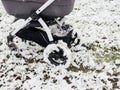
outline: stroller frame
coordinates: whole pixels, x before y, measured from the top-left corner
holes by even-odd
[[[8,46],[9,44],[9,43],[13,42],[13,38],[15,37],[17,32],[28,25],[32,20],[37,21],[40,23],[40,24],[44,29],[47,34],[48,38],[50,42],[53,42],[53,37],[49,28],[42,18],[38,16],[40,13],[53,3],[55,0],[49,0],[44,4],[40,7],[40,8],[35,11],[37,12],[35,12],[29,17],[25,20],[25,24],[24,22],[20,27],[16,28],[17,29],[10,33],[11,34],[7,37],[8,41]]]
[[[68,26],[66,29],[64,26],[64,30],[60,22],[58,21],[61,20],[62,17],[58,17],[60,18],[58,19],[57,20],[58,16],[57,18],[54,18],[54,20],[58,26],[57,28],[59,28],[61,32],[62,30],[65,31],[67,33],[67,37],[63,35],[64,36],[65,40],[62,39],[64,43],[65,41],[66,43],[67,44],[61,43],[63,44],[62,46],[59,44],[55,44],[57,43],[53,41],[56,41],[50,28],[49,29],[49,24],[46,22],[44,20],[41,16],[39,16],[46,8],[56,1],[57,0],[47,0],[43,5],[30,15],[31,16],[27,18],[24,23],[23,23],[13,31],[9,33],[8,37],[7,38],[8,46],[13,50],[19,51],[17,52],[19,53],[15,55],[18,57],[21,57],[20,51],[17,47],[13,42],[13,40],[17,35],[18,32],[23,29],[30,26],[32,21],[34,22],[34,21],[36,22],[37,21],[44,30],[48,38],[50,46],[49,44],[44,51],[44,55],[46,56],[44,56],[46,59],[47,61],[49,58],[50,63],[54,64],[55,66],[62,65],[67,65],[67,67],[70,63],[66,61],[71,59],[70,53],[72,52],[68,49],[70,47],[69,44],[73,43],[77,37],[77,33],[76,32],[72,38],[72,33],[73,29],[71,27],[73,26],[69,25]],[[46,52],[49,50],[46,50],[50,48],[49,47],[53,49],[52,52],[48,52],[50,53]],[[74,46],[78,45],[80,40],[78,39],[77,43]],[[61,41],[61,38],[63,38],[63,37],[61,37],[57,36],[60,38]],[[54,49],[58,48],[57,49],[57,50]],[[47,54],[47,59],[46,57]],[[63,22],[62,24],[64,24]]]

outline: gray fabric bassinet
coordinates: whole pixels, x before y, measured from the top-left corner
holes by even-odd
[[[9,14],[14,16],[18,18],[25,18],[29,17],[30,14],[34,11],[35,11],[44,4],[47,0],[1,0],[6,10]],[[50,17],[62,17],[68,14],[72,11],[74,4],[75,0],[57,0],[48,7],[40,14],[41,16]]]

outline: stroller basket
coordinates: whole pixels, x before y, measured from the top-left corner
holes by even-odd
[[[31,13],[36,10],[44,4],[47,0],[1,0],[7,12],[11,15],[15,16],[17,18],[22,18],[24,19],[30,16]],[[65,17],[63,16],[67,15],[72,11],[75,0],[56,0],[56,1],[44,10],[40,15],[42,18],[42,16],[47,17],[54,17],[52,18],[59,17]]]

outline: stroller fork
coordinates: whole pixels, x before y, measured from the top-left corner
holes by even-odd
[[[39,18],[38,22],[40,23],[46,32],[49,40],[51,43],[53,41],[53,37],[51,32],[47,25],[46,24],[43,20],[42,18]]]

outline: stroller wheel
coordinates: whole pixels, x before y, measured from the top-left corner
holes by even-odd
[[[43,55],[44,53],[44,60],[50,64],[54,65],[55,66],[63,65],[64,67],[68,67],[70,63],[71,59],[71,53],[69,49],[65,46],[60,44],[52,44],[48,45],[44,51]]]

